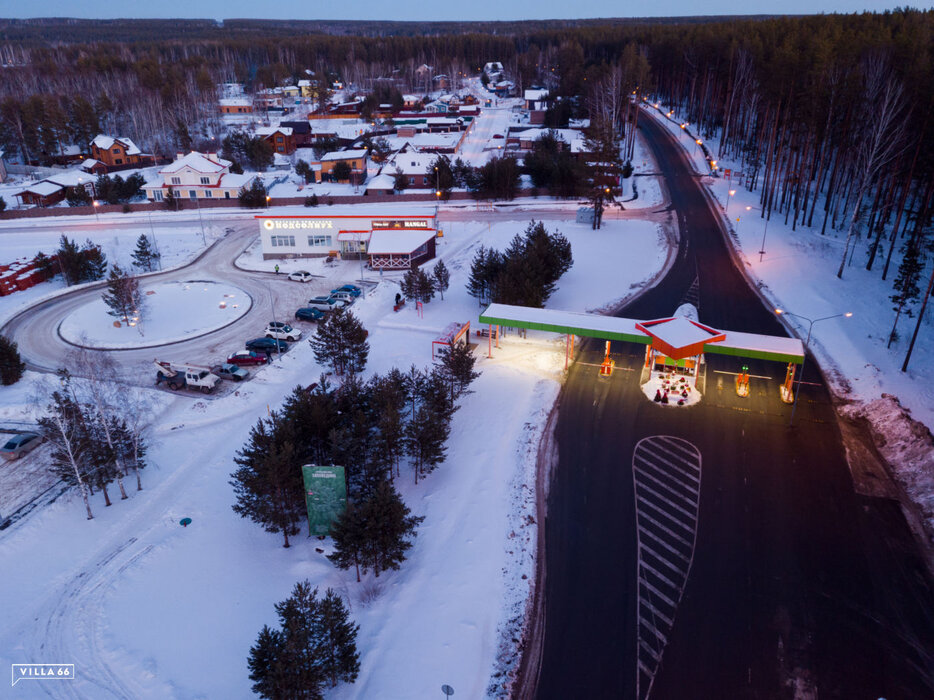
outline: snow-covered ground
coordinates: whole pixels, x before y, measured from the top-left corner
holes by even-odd
[[[140,286],[143,303],[140,316],[130,318],[130,324],[115,320],[101,297],[73,311],[60,323],[59,332],[63,338],[72,343],[98,349],[115,349],[154,346],[177,342],[199,336],[233,323],[250,309],[251,299],[246,292],[234,286],[204,281],[146,284]]]
[[[99,493],[93,497],[95,519],[87,522],[78,494],[67,495],[0,534],[0,558],[14,563],[0,580],[0,662],[76,663],[75,692],[84,697],[186,698],[199,697],[251,698],[245,658],[262,625],[275,622],[274,604],[286,597],[296,581],[306,577],[321,588],[332,587],[345,596],[360,627],[361,674],[356,684],[340,687],[330,697],[422,698],[437,695],[442,683],[453,685],[459,697],[483,697],[492,672],[502,624],[521,610],[532,577],[535,546],[532,502],[535,448],[563,376],[564,343],[553,335],[530,332],[524,341],[508,334],[491,360],[478,351],[479,378],[455,415],[447,462],[416,487],[408,470],[397,485],[415,514],[426,516],[403,569],[356,583],[352,572],[338,572],[315,547],[328,551],[328,542],[300,538],[286,551],[278,538],[233,514],[230,480],[235,452],[246,440],[250,427],[296,385],[316,380],[321,372],[307,343],[299,343],[234,394],[209,400],[144,389],[153,398],[154,442],[142,490],[106,509]],[[476,321],[481,309],[464,288],[471,258],[480,244],[502,248],[529,223],[519,210],[514,221],[447,221],[437,250],[452,274],[449,292],[425,306],[423,318],[409,304],[398,313],[391,312],[399,275],[367,273],[371,290],[352,307],[370,332],[370,372],[430,363],[431,342],[450,321]],[[609,220],[600,232],[576,223],[548,220],[545,226],[561,230],[571,241],[575,264],[560,281],[550,307],[579,310],[602,307],[633,291],[663,266],[667,252],[657,223]],[[20,385],[0,388],[4,415],[24,407],[40,377],[30,372]],[[45,697],[42,680],[18,683],[19,697]],[[346,262],[335,278],[358,278],[356,265]],[[241,257],[240,266],[266,266],[250,254]],[[313,286],[280,281],[299,295]],[[186,529],[177,524],[185,516],[194,520]]]
[[[758,191],[748,191],[735,179],[707,177],[703,180],[724,211],[735,246],[749,275],[757,282],[762,294],[776,307],[788,312],[782,317],[804,341],[808,334],[810,320],[850,312],[854,315],[815,321],[808,348],[819,357],[826,377],[840,397],[859,404],[854,410],[867,417],[881,438],[880,443],[894,442],[904,447],[895,453],[889,444],[885,454],[905,489],[923,508],[930,534],[934,532],[934,442],[920,430],[902,430],[891,415],[898,410],[892,401],[879,400],[886,394],[896,397],[912,418],[934,430],[934,309],[930,303],[920,328],[907,372],[900,371],[918,318],[903,315],[898,327],[899,338],[888,349],[887,344],[895,317],[890,296],[894,293],[891,285],[901,257],[898,250],[893,255],[888,283],[880,278],[886,248],[878,256],[873,271],[866,271],[868,240],[857,240],[841,280],[835,276],[844,250],[846,231],[828,230],[821,236],[822,208],[819,201],[813,227],[785,224],[785,215],[774,212],[769,222],[762,218]],[[698,173],[711,171],[695,141],[677,124],[677,113],[666,124],[691,154]],[[929,255],[919,283],[923,290],[934,262]],[[719,149],[718,139],[703,139],[714,159]],[[723,158],[717,164],[720,169],[742,170],[738,164]]]

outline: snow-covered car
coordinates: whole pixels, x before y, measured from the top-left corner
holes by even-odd
[[[289,280],[301,282],[308,282],[313,279],[313,275],[307,271],[300,270],[289,273],[288,278]]]
[[[301,307],[295,313],[295,319],[304,321],[317,322],[324,318],[325,314],[317,308],[305,307]]]
[[[287,323],[281,322],[270,322],[264,332],[266,338],[274,338],[280,340],[284,340],[292,342],[299,340],[302,336],[302,331],[299,329],[295,329]]]
[[[44,440],[39,434],[27,432],[13,436],[0,449],[0,456],[8,460],[15,460],[34,449]]]
[[[245,380],[249,375],[249,370],[243,368],[233,363],[226,362],[212,368],[212,372],[223,379],[226,379],[237,382]]]
[[[330,290],[332,295],[338,292],[348,292],[355,297],[359,297],[362,293],[362,289],[356,285],[350,284],[346,284],[334,289]]]
[[[346,302],[347,305],[352,305],[356,298],[351,292],[342,290],[341,290],[331,292],[328,298],[333,300]]]
[[[262,352],[258,352],[250,350],[242,350],[231,354],[227,359],[227,363],[239,366],[266,365],[269,359],[266,354]]]
[[[317,309],[324,312],[331,311],[343,307],[347,305],[345,301],[332,299],[328,297],[316,297],[308,300],[308,307]]]

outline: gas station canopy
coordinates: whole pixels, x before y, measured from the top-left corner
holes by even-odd
[[[654,349],[674,359],[709,353],[798,364],[804,362],[804,345],[799,339],[795,338],[717,330],[684,317],[675,317],[644,321],[585,313],[534,308],[493,303],[479,317],[480,322],[486,324],[546,331],[588,337],[652,345]]]

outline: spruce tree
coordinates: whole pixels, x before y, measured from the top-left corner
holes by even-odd
[[[18,349],[17,343],[4,336],[0,336],[0,383],[5,386],[15,384],[22,376],[25,370],[25,363],[22,362]]]
[[[152,271],[156,262],[161,256],[152,246],[148,237],[144,234],[140,234],[138,239],[136,248],[132,254],[134,261],[134,265],[147,271]]]
[[[418,268],[415,272],[415,281],[418,299],[424,303],[430,302],[434,297],[434,287],[432,279],[422,268]]]
[[[326,679],[322,660],[316,652],[316,632],[319,603],[317,599],[317,589],[312,589],[310,582],[306,580],[296,584],[290,597],[275,606],[279,618],[284,640],[280,667],[283,673],[283,679],[287,692],[286,698],[322,698],[321,689]]]
[[[138,317],[142,310],[142,296],[140,291],[138,279],[130,275],[115,264],[111,269],[106,290],[101,298],[109,308],[108,314],[120,319],[125,323],[129,322],[131,318]]]
[[[288,676],[285,667],[285,638],[282,632],[264,625],[258,637],[255,645],[251,647],[248,659],[249,677],[253,682],[252,689],[258,696],[272,700],[283,700],[292,697],[287,686]]]
[[[75,242],[62,234],[59,243],[59,247],[55,254],[65,282],[69,286],[74,285],[84,281],[84,268],[82,255],[79,247]]]
[[[81,252],[82,263],[81,268],[82,277],[80,281],[94,281],[102,279],[105,275],[107,270],[107,261],[101,247],[88,239],[82,247]]]
[[[405,272],[402,280],[400,284],[400,290],[405,299],[408,301],[418,300],[418,276],[415,270],[410,269]]]
[[[339,376],[347,372],[353,374],[363,371],[366,365],[369,349],[366,330],[357,318],[347,308],[341,308],[331,312],[319,323],[315,334],[309,341],[313,349],[316,361],[332,368]]]
[[[450,278],[450,274],[442,259],[435,266],[432,274],[435,289],[439,291],[442,301],[444,292],[449,288]]]
[[[295,449],[292,442],[284,439],[285,429],[278,414],[274,412],[269,419],[260,419],[252,429],[248,443],[238,451],[234,461],[239,467],[231,476],[237,503],[232,507],[235,512],[261,525],[268,532],[282,532],[286,549],[290,546],[288,537],[299,532],[298,524],[306,514],[304,487],[300,466],[295,458]]]
[[[405,559],[405,553],[413,546],[410,540],[415,534],[417,525],[425,518],[410,515],[410,511],[389,481],[383,481],[369,499],[362,506],[365,528],[366,548],[365,559],[378,577],[381,572],[387,570],[397,570]]]
[[[442,366],[445,378],[449,385],[452,402],[469,391],[468,387],[481,373],[474,371],[476,358],[467,343],[455,343],[442,356]]]
[[[470,273],[466,287],[469,295],[478,299],[479,304],[482,305],[485,300],[489,298],[489,281],[487,271],[489,266],[488,261],[488,253],[486,247],[481,245],[475,253],[471,263]]]
[[[359,655],[356,649],[356,639],[359,628],[349,617],[349,612],[344,602],[332,589],[328,589],[319,604],[320,626],[321,633],[318,642],[319,655],[322,659],[323,669],[330,682],[330,686],[334,687],[340,682],[355,682],[360,670]]]
[[[329,560],[341,569],[355,568],[357,583],[361,580],[360,571],[361,563],[366,573],[366,565],[364,554],[366,547],[366,537],[365,524],[362,511],[351,500],[331,528],[331,535],[334,546],[334,552],[327,556]]]

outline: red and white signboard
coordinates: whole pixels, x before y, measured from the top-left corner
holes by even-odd
[[[432,343],[432,357],[433,361],[437,361],[441,359],[446,351],[457,343],[468,343],[470,325],[469,321],[465,323],[454,322],[450,323]]]

